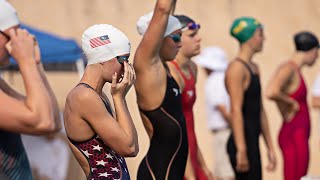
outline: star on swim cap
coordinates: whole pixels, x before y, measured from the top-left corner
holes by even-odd
[[[238,40],[241,44],[245,42],[250,39],[253,35],[256,29],[260,27],[261,29],[262,25],[262,24],[254,18],[250,17],[241,17],[234,20],[230,30],[230,34]]]

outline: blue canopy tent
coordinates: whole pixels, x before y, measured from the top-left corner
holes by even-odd
[[[81,49],[75,40],[71,39],[65,39],[57,36],[31,27],[24,24],[22,24],[21,27],[26,29],[36,37],[40,47],[41,53],[41,59],[44,66],[46,70],[63,71],[77,71],[77,64],[82,63],[82,67],[85,64]],[[18,67],[14,59],[10,59],[10,65],[5,69],[10,70],[17,70]]]

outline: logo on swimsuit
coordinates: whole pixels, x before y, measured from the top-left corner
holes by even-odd
[[[178,96],[179,92],[179,89],[175,88],[173,88],[173,92],[175,93],[175,96]]]
[[[194,93],[192,92],[194,91],[191,90],[187,91],[188,96],[191,97],[192,97]]]

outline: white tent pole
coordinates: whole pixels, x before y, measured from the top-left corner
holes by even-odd
[[[81,58],[77,60],[76,63],[77,71],[80,79],[83,75],[85,67],[83,61],[83,59]]]

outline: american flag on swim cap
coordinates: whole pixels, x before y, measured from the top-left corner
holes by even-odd
[[[108,35],[104,35],[102,36],[98,36],[100,37],[93,38],[88,41],[90,41],[90,45],[93,49],[94,48],[105,45],[111,43],[110,39],[109,39]]]

